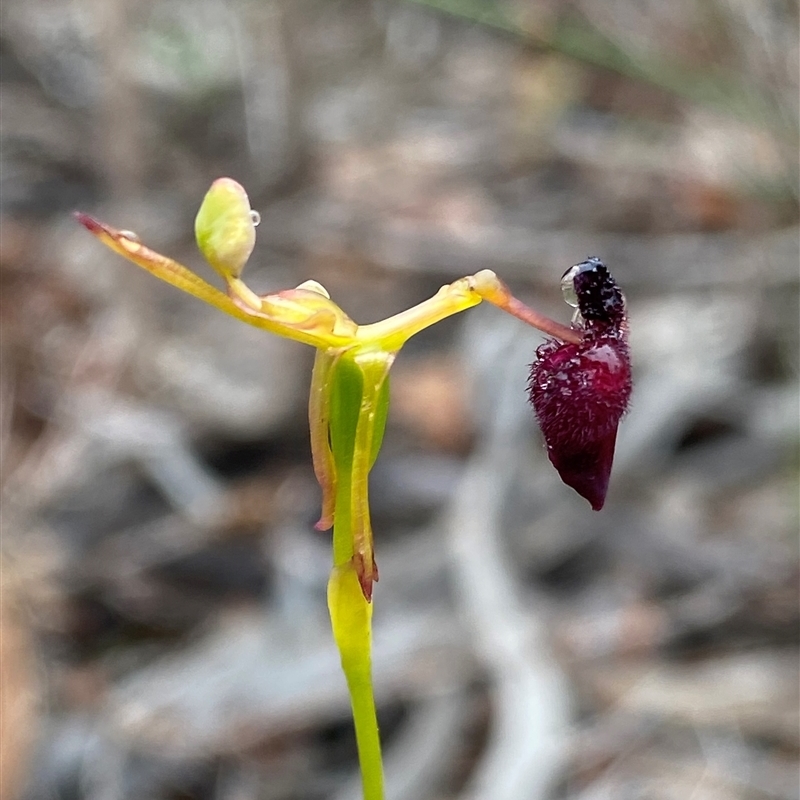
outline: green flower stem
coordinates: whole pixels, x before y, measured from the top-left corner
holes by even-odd
[[[328,586],[328,602],[334,636],[340,654],[342,666],[350,694],[362,780],[364,800],[384,800],[381,750],[371,675],[371,627],[372,605],[364,596],[352,561],[333,568]]]
[[[374,562],[368,503],[368,475],[380,447],[388,408],[388,372],[395,355],[366,346],[335,355],[319,355],[318,367],[323,370],[322,360],[329,362],[326,380],[330,394],[326,403],[335,476],[335,496],[333,520],[333,543],[334,565],[328,585],[328,602],[332,626],[351,700],[365,800],[382,800],[384,796],[381,752],[371,673],[371,648],[372,584],[377,578]]]
[[[334,567],[353,560],[367,600],[371,598],[371,583],[375,579],[371,529],[368,506],[368,475],[381,445],[388,409],[388,372],[395,355],[374,346],[364,345],[355,347],[339,355],[332,370],[330,385],[329,418],[330,440],[335,467],[336,497],[334,513]],[[341,526],[346,515],[346,530]]]

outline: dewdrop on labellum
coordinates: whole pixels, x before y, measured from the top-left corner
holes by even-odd
[[[612,466],[618,425],[628,406],[631,392],[631,371],[625,303],[622,293],[604,263],[598,258],[592,257],[570,268],[561,279],[566,302],[577,309],[572,326],[583,334],[583,340],[577,344],[550,339],[537,349],[535,362],[531,366],[529,386],[530,398],[544,437],[549,458],[563,481],[587,500],[595,511],[604,506]]]

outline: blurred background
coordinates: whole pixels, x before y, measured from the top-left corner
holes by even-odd
[[[243,182],[263,220],[246,281],[261,293],[316,278],[357,322],[372,322],[424,299],[445,282],[491,267],[534,307],[567,322],[558,279],[569,266],[593,254],[605,259],[628,296],[636,382],[632,410],[623,422],[609,499],[599,515],[557,480],[525,400],[526,372],[540,337],[495,309],[483,306],[426,331],[406,347],[394,367],[389,429],[371,490],[381,580],[375,595],[375,674],[390,800],[795,800],[798,796],[798,7],[789,0],[507,0],[138,0],[4,0],[0,41],[2,77],[2,348],[2,798],[34,800],[356,800],[357,764],[345,687],[328,627],[324,590],[330,563],[329,536],[311,530],[319,511],[305,416],[312,352],[238,323],[163,284],[105,250],[69,216],[78,207],[210,276],[193,244],[192,219],[211,180],[224,174]]]

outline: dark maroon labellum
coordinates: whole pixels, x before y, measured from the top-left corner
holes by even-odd
[[[566,289],[573,289],[579,315],[573,325],[584,334],[580,345],[550,339],[537,349],[536,360],[531,366],[529,388],[530,398],[544,436],[549,457],[564,482],[588,500],[594,510],[600,510],[604,504],[612,466],[618,425],[628,406],[631,390],[631,371],[624,297],[604,263],[596,258],[590,258],[565,272]]]

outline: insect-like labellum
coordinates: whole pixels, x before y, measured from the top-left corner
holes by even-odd
[[[612,466],[618,425],[628,406],[631,392],[631,370],[624,296],[601,259],[592,257],[568,270],[561,279],[566,301],[577,308],[573,326],[584,335],[579,345],[550,339],[537,349],[535,362],[531,366],[529,388],[530,398],[545,439],[548,455],[563,481],[587,500],[595,511],[604,506]]]

